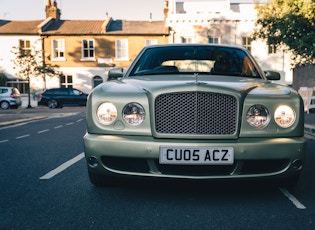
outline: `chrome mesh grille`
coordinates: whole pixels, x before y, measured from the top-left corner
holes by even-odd
[[[179,93],[172,93],[159,95],[155,101],[155,118],[156,132],[164,134],[189,134],[212,135],[231,135],[236,132],[237,120],[237,102],[236,98],[230,95],[207,92],[183,92]]]

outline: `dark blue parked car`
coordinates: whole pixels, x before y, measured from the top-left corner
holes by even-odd
[[[53,89],[49,89],[44,92],[40,95],[40,99],[38,103],[38,105],[43,105],[53,109],[54,108],[61,108],[64,106],[85,106],[86,104],[88,94],[86,94],[79,90],[74,88],[55,88]]]

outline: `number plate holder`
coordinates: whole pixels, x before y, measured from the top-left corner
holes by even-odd
[[[200,165],[229,165],[234,163],[234,148],[232,147],[184,147],[186,148],[178,147],[168,147],[164,146],[160,148],[160,155],[159,160],[160,164],[169,164]]]

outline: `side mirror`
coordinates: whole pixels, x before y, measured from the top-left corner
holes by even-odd
[[[108,81],[115,80],[116,80],[121,77],[123,77],[123,73],[124,69],[122,68],[115,68],[110,70],[109,69],[108,76]]]
[[[268,80],[280,80],[281,78],[280,73],[274,71],[266,70],[268,71],[263,71],[265,72],[265,76],[266,76]]]

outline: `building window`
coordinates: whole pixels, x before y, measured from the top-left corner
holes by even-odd
[[[93,88],[94,88],[100,84],[103,83],[103,79],[99,76],[95,76],[93,79]]]
[[[21,40],[23,39],[19,40],[19,48],[22,56],[23,55],[27,55],[31,54],[31,49],[30,40]]]
[[[242,44],[244,48],[245,48],[250,52],[251,52],[251,48],[252,38],[250,37],[242,37]]]
[[[273,54],[277,53],[278,49],[276,45],[270,44],[268,46],[268,52],[269,54]]]
[[[215,44],[219,44],[220,42],[220,38],[218,37],[208,37],[208,43]]]
[[[116,40],[116,59],[119,60],[129,60],[128,55],[128,39],[118,39],[120,40]]]
[[[89,40],[86,39],[82,41],[82,59],[85,60],[85,59],[92,60],[90,59],[95,60],[95,50],[94,41],[93,39]]]
[[[61,88],[73,88],[73,77],[70,75],[63,75],[61,76],[60,77],[60,84]]]
[[[184,2],[176,2],[176,14],[185,14],[186,12],[184,8]]]
[[[184,43],[193,43],[193,41],[192,37],[181,37],[181,42]]]
[[[65,44],[64,39],[57,39],[52,41],[52,47],[53,45],[52,50],[53,50],[52,57],[53,61],[54,59],[57,60],[64,60],[65,58]]]
[[[146,40],[145,41],[145,46],[154,45],[158,44],[158,43],[157,39],[148,39]]]

